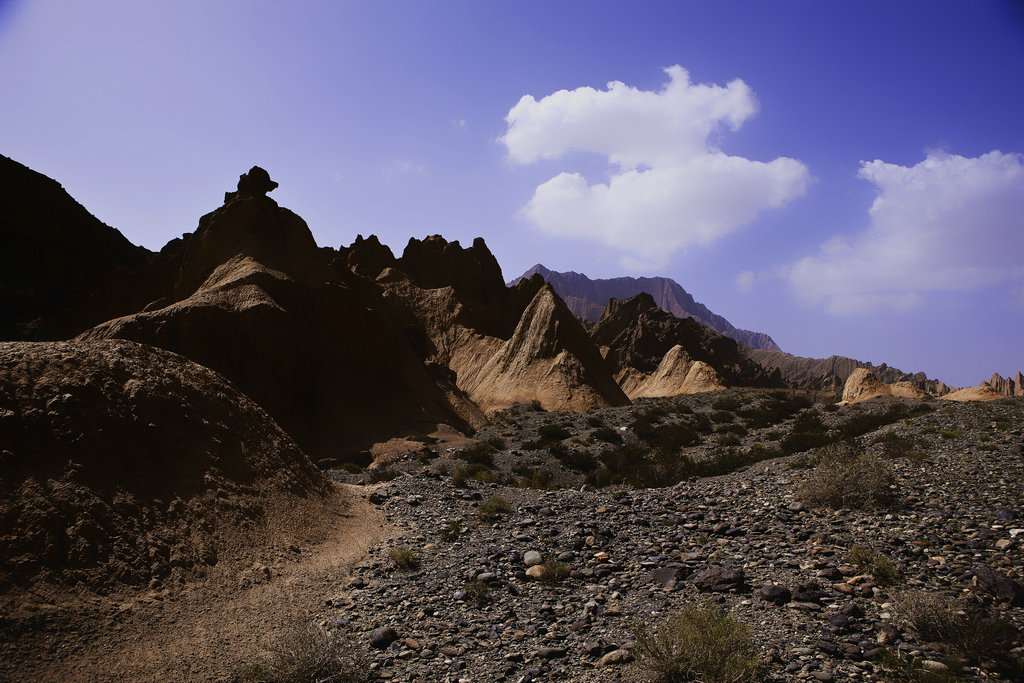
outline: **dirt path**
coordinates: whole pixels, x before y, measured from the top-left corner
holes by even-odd
[[[58,600],[37,593],[38,604],[28,609],[34,616],[5,624],[0,653],[0,680],[110,681],[115,680],[182,681],[216,680],[226,678],[238,662],[253,661],[290,620],[311,616],[326,598],[339,595],[351,568],[364,556],[368,548],[393,534],[380,513],[361,496],[361,488],[343,486],[322,542],[314,546],[290,544],[276,550],[271,563],[255,562],[240,571],[238,563],[223,562],[202,581],[165,595],[153,590],[120,597],[77,596]],[[303,511],[297,511],[285,524],[303,525]]]

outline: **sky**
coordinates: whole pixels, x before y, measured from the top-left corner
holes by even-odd
[[[767,333],[787,352],[810,357],[844,355],[965,386],[1024,369],[1024,3],[1017,0],[680,1],[676,2],[383,0],[356,1],[184,0],[0,0],[0,152],[59,181],[89,212],[153,251],[196,226],[251,165],[262,165],[281,186],[271,196],[306,219],[320,246],[345,247],[358,235],[375,234],[399,255],[409,238],[439,234],[467,245],[482,235],[510,281],[536,263],[593,277],[668,276],[735,326]]]

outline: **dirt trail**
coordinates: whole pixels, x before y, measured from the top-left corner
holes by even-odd
[[[310,617],[327,598],[340,595],[348,574],[369,548],[394,533],[377,510],[363,498],[359,487],[343,486],[334,507],[330,528],[317,546],[292,544],[279,549],[275,558],[240,569],[240,563],[221,562],[200,582],[191,583],[164,596],[157,590],[115,596],[35,594],[35,602],[16,619],[5,619],[0,637],[0,680],[110,681],[115,680],[182,681],[225,679],[237,663],[253,661],[291,619]],[[281,522],[284,527],[303,524],[305,511],[295,511],[294,516]]]

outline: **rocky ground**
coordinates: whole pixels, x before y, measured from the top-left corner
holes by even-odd
[[[1024,453],[1024,402],[1015,399],[962,405],[892,399],[839,408],[797,405],[781,422],[758,427],[758,407],[772,396],[764,391],[737,391],[657,401],[582,415],[551,415],[525,407],[507,412],[477,436],[498,445],[486,474],[451,479],[467,463],[454,452],[433,453],[429,445],[371,477],[396,477],[365,489],[396,530],[396,536],[372,549],[347,582],[328,595],[317,617],[330,631],[369,649],[372,674],[384,680],[427,681],[629,680],[640,672],[634,659],[635,631],[695,602],[711,604],[747,625],[764,664],[763,680],[1020,680],[1024,621]],[[585,486],[586,474],[565,466],[557,448],[535,448],[540,425],[556,423],[566,428],[565,449],[599,453],[616,446],[593,437],[604,426],[631,443],[637,414],[659,413],[642,424],[695,423],[751,425],[736,441],[705,425],[694,459],[714,458],[716,451],[774,453],[771,449],[803,443],[786,437],[819,419],[818,439],[838,440],[846,430],[875,424],[865,417],[898,414],[908,416],[863,433],[855,443],[894,470],[896,503],[885,509],[836,509],[802,502],[799,484],[815,471],[808,452],[770,458],[718,477],[691,477],[665,488]],[[923,594],[952,606],[945,615],[978,636],[969,644],[914,617]],[[531,479],[510,470],[525,463],[550,475]],[[555,490],[510,486],[513,481],[569,485]]]

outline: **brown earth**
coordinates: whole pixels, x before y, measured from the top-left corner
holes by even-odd
[[[857,368],[850,375],[845,384],[842,396],[843,402],[852,403],[862,401],[881,396],[892,396],[921,399],[929,398],[929,394],[909,382],[898,382],[889,384],[879,381],[872,372],[864,368]]]
[[[1004,395],[986,384],[976,387],[969,387],[957,390],[940,397],[944,400],[961,402],[968,401],[991,401],[1006,397]]]
[[[0,343],[0,614],[0,680],[105,680],[206,679],[231,665],[218,650],[227,641],[240,656],[248,656],[293,613],[314,607],[316,586],[342,570],[385,533],[369,505],[329,481],[265,412],[217,373],[169,352],[126,341]]]

